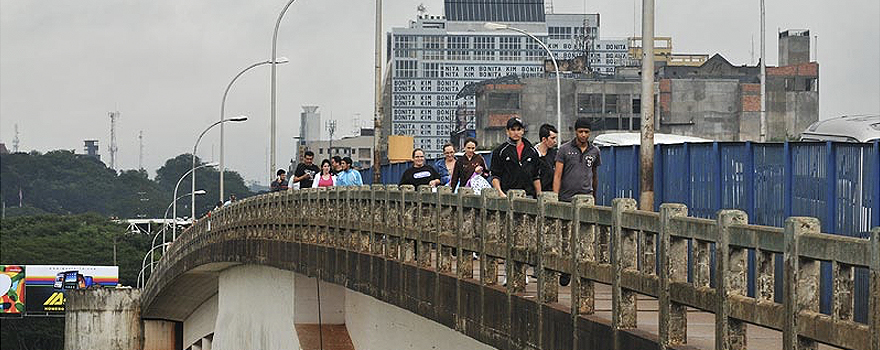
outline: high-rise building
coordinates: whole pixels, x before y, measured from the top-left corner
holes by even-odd
[[[462,88],[471,83],[513,75],[523,78],[546,76],[545,67],[546,51],[533,39],[511,30],[492,30],[484,27],[485,22],[499,22],[525,31],[541,39],[559,60],[584,56],[589,57],[588,66],[589,72],[613,74],[616,67],[625,64],[629,51],[627,39],[611,40],[599,40],[599,14],[544,14],[544,0],[527,0],[512,2],[488,0],[445,0],[445,16],[421,15],[406,28],[393,28],[389,36],[388,53],[391,73],[390,135],[410,135],[414,137],[414,147],[424,148],[429,156],[439,156],[442,145],[450,140],[452,133],[474,134],[474,100],[472,95],[461,97]]]
[[[321,139],[321,116],[319,112],[317,112],[318,106],[302,106],[303,110],[301,113],[300,139],[301,143],[308,141],[315,141]]]

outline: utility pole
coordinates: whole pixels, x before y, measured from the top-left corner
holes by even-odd
[[[765,9],[764,0],[760,0],[760,81],[761,83],[760,88],[761,92],[760,129],[760,135],[759,142],[767,142],[767,131],[766,108],[766,67],[765,58],[766,60],[765,51]]]
[[[109,112],[111,123],[110,137],[111,137],[109,150],[110,154],[110,168],[116,171],[116,155],[117,151],[116,132],[116,122],[119,118],[121,114],[117,111]]]
[[[374,111],[374,133],[373,178],[373,184],[377,184],[381,183],[381,163],[383,151],[387,148],[387,143],[382,142],[382,99],[382,40],[383,36],[382,21],[382,0],[376,0],[376,7],[374,61],[374,78],[375,82],[374,91],[375,96]],[[332,134],[331,136],[331,144],[332,142]]]
[[[18,125],[17,122],[14,126],[15,131],[15,135],[13,139],[13,153],[18,153],[19,151],[20,141],[19,134]]]
[[[326,121],[325,127],[329,135],[328,155],[329,154],[331,154],[330,157],[332,158],[332,141],[336,130],[337,124],[336,120],[331,120]],[[331,119],[332,117],[332,112],[331,114]]]
[[[139,149],[138,168],[140,170],[144,170],[143,165],[143,133],[142,129],[139,133],[138,137],[139,143]]]
[[[640,161],[641,166],[640,173],[640,186],[641,190],[639,204],[641,210],[653,210],[654,200],[654,179],[653,175],[654,169],[654,92],[654,0],[643,0],[642,47],[641,92],[641,114],[642,118],[641,126]]]

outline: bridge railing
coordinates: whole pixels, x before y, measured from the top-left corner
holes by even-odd
[[[785,349],[807,348],[818,343],[853,349],[880,349],[880,227],[873,229],[869,239],[822,234],[817,218],[788,217],[783,228],[750,225],[744,211],[722,209],[715,220],[689,217],[686,205],[662,204],[659,212],[637,211],[634,199],[616,198],[610,207],[595,205],[591,196],[577,196],[572,203],[558,202],[554,194],[545,194],[537,199],[526,198],[522,191],[511,191],[508,199],[486,190],[479,197],[466,188],[453,195],[447,187],[437,189],[375,185],[356,188],[312,189],[268,194],[244,199],[215,213],[186,231],[164,256],[157,272],[212,241],[262,237],[317,246],[300,252],[301,269],[358,290],[366,290],[490,344],[508,342],[515,348],[574,348],[579,340],[580,318],[596,312],[595,284],[612,286],[612,330],[616,343],[625,330],[637,328],[639,294],[659,299],[659,333],[656,341],[668,346],[686,343],[688,307],[715,314],[717,349],[746,349],[746,323],[781,331]],[[868,322],[857,322],[854,318],[855,268],[869,270]],[[370,255],[385,261],[401,262],[359,277],[371,263],[345,254],[321,261],[317,267],[307,265],[324,248]],[[833,311],[829,316],[819,311],[820,261],[833,266]],[[559,275],[572,275],[570,310],[559,305]],[[456,287],[458,307],[440,302],[450,283],[454,286],[484,286],[479,293]],[[408,270],[431,270],[438,276],[431,281],[405,279]],[[537,298],[525,298],[528,270],[537,276]],[[748,296],[749,269],[755,269],[756,296]],[[775,301],[776,281],[782,281],[782,303]],[[783,256],[782,278],[777,278],[777,256]],[[488,300],[508,300],[493,309]],[[754,263],[746,257],[751,250],[757,255]],[[433,289],[415,287],[423,283],[434,285]]]

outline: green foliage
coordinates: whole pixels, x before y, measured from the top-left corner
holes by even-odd
[[[148,251],[152,237],[146,235],[127,233],[125,225],[118,224],[96,214],[83,214],[79,215],[44,215],[9,218],[0,221],[0,259],[7,264],[32,265],[42,264],[51,265],[114,265],[113,255],[114,241],[116,246],[120,283],[124,285],[135,285],[144,254]],[[0,320],[0,335],[3,339],[1,349],[59,349],[63,348],[64,324],[63,319],[28,318]]]
[[[92,212],[119,218],[162,217],[171,199],[172,193],[178,179],[192,168],[192,155],[184,154],[168,160],[157,172],[157,181],[150,180],[145,170],[125,170],[118,173],[94,158],[74,154],[70,151],[59,150],[41,154],[37,152],[0,155],[0,196],[7,206],[9,216],[22,215],[33,215],[38,213],[73,214]],[[214,207],[219,198],[219,172],[212,168],[203,168],[196,171],[198,189],[205,189],[208,194],[197,198],[197,215],[202,215]],[[227,171],[225,175],[225,191],[240,198],[252,195],[237,172]],[[178,216],[189,216],[189,200],[181,199],[178,203]],[[191,177],[187,176],[180,184],[179,195],[190,193]],[[11,209],[18,206],[21,191],[23,206],[33,210]]]
[[[207,194],[196,197],[197,216],[201,216],[213,208],[220,199],[219,196],[219,171],[211,166],[196,170],[196,189],[205,189]],[[192,154],[183,154],[168,160],[157,172],[156,181],[161,189],[169,193],[173,193],[174,188],[181,176],[192,169]],[[221,200],[228,200],[230,195],[235,195],[239,200],[253,194],[244,183],[243,178],[236,172],[227,170],[224,174],[224,190],[226,198]],[[189,216],[191,198],[183,198],[178,201],[178,216]],[[190,193],[192,188],[191,176],[187,176],[180,183],[178,190],[178,196]],[[204,164],[197,156],[196,165]]]

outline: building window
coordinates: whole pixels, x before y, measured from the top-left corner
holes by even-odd
[[[521,41],[521,37],[517,36],[503,36],[499,38],[499,43],[500,55],[499,60],[504,61],[517,61],[521,60],[521,54],[522,48]]]
[[[605,100],[604,113],[610,113],[614,114],[618,113],[617,107],[618,101],[618,95],[610,94],[606,95],[605,96]]]
[[[444,37],[440,36],[422,36],[424,52],[423,55],[423,59],[428,60],[444,60]]]
[[[488,97],[488,105],[490,110],[514,110],[520,108],[520,93],[490,93]]]
[[[372,153],[370,148],[359,148],[358,151],[358,157],[362,159],[366,158],[370,158]]]
[[[805,87],[804,91],[818,91],[817,83],[817,79],[813,78],[809,78],[805,79]]]
[[[394,76],[398,78],[415,78],[417,70],[417,65],[416,61],[412,60],[399,60],[395,62],[395,69]]]
[[[572,27],[548,27],[548,33],[550,39],[561,40],[567,40],[571,39],[572,31]]]
[[[493,37],[481,36],[473,37],[474,41],[474,60],[483,61],[495,61],[495,38]]]
[[[539,43],[535,42],[535,41],[531,39],[525,43],[525,49],[526,61],[543,61],[544,57],[545,57],[546,53]],[[546,41],[546,38],[538,38],[545,41]]]
[[[470,60],[469,48],[469,37],[463,36],[457,36],[453,37],[448,37],[448,44],[449,54],[448,56],[450,60]]]
[[[632,113],[635,114],[640,114],[641,112],[641,102],[640,98],[633,98],[632,101]]]
[[[577,94],[577,107],[578,113],[602,113],[602,94]]]
[[[400,36],[395,36],[394,47],[395,57],[402,58],[416,58],[416,36],[408,36],[402,35]]]
[[[423,77],[430,78],[438,78],[440,75],[439,63],[422,63],[422,65]]]
[[[323,148],[319,148],[319,154],[323,154],[324,153],[324,149]]]

